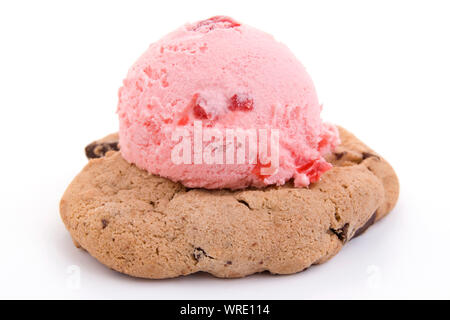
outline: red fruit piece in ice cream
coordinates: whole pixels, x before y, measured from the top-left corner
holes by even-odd
[[[207,119],[209,118],[208,114],[204,108],[200,105],[200,96],[197,92],[196,94],[194,94],[187,108],[187,110],[193,109],[192,110],[195,117],[195,118],[200,119]]]
[[[230,105],[228,107],[229,110],[234,111],[249,111],[253,110],[254,105],[253,104],[253,99],[252,99],[246,95],[241,95],[236,94],[231,97],[230,101]]]
[[[222,16],[214,16],[212,18],[198,22],[195,26],[193,26],[191,30],[196,31],[204,32],[208,32],[215,29],[225,29],[234,28],[240,26],[240,24],[232,19],[228,17]]]
[[[195,104],[193,108],[194,116],[198,119],[208,119],[208,115],[203,107],[198,104]]]
[[[332,165],[324,160],[325,159],[315,159],[317,160],[312,160],[301,166],[296,169],[298,173],[303,174],[304,174],[309,178],[309,182],[312,183],[317,182],[322,174],[330,169],[331,169]]]
[[[256,165],[253,168],[251,172],[261,180],[263,180],[271,175],[272,174],[263,174],[262,169],[268,169],[271,167],[271,163],[270,161],[266,164],[261,163],[260,159],[258,157]]]

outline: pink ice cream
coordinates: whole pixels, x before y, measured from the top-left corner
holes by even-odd
[[[182,27],[149,46],[147,50],[130,69],[119,93],[118,113],[120,122],[120,143],[122,156],[129,162],[151,173],[180,182],[188,187],[213,189],[220,188],[240,189],[250,186],[282,185],[293,178],[296,187],[306,186],[317,181],[332,166],[322,158],[340,142],[336,127],[322,122],[320,115],[321,109],[312,80],[303,66],[286,46],[276,41],[272,36],[226,17],[214,17],[207,20]],[[245,163],[228,163],[224,157],[223,163],[208,163],[200,157],[200,162],[194,163],[196,148],[215,150],[211,145],[221,134],[224,138],[228,129],[254,130],[258,129],[279,130],[278,158],[276,170],[263,173],[261,169],[271,167],[271,160],[267,157],[257,156],[256,160],[250,156],[251,145],[244,146],[247,150]],[[192,163],[174,161],[174,150],[179,150],[181,139],[191,137],[193,142],[194,127],[198,128],[213,129],[219,134],[215,140],[202,139],[197,146],[192,145]],[[174,137],[174,132],[183,128],[190,136]],[[244,147],[236,142],[237,149]]]

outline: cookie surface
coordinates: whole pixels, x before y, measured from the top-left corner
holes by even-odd
[[[320,181],[307,188],[294,188],[290,183],[284,186],[235,191],[223,190],[188,189],[180,184],[148,173],[126,162],[116,150],[117,135],[111,135],[92,144],[86,151],[91,160],[69,186],[60,203],[61,216],[75,243],[86,250],[103,264],[117,271],[137,277],[160,279],[180,276],[202,271],[219,277],[234,278],[265,271],[277,274],[288,274],[301,271],[312,265],[324,262],[336,254],[346,242],[365,231],[370,225],[385,216],[393,207],[397,201],[399,186],[395,172],[387,162],[344,129],[340,128],[342,144],[326,159],[335,166],[323,175]],[[116,146],[104,152],[103,144]]]

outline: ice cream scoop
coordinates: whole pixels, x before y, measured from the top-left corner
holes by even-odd
[[[131,68],[119,91],[118,111],[120,127],[119,131],[121,152],[124,159],[149,172],[181,183],[190,188],[224,188],[237,189],[252,186],[283,185],[292,178],[296,186],[301,187],[317,181],[332,166],[322,157],[340,142],[335,126],[321,122],[321,109],[312,80],[303,66],[286,46],[278,42],[270,35],[227,17],[220,16],[181,27],[150,46]]]

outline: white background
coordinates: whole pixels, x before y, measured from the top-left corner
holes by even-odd
[[[160,1],[0,1],[0,127],[1,147],[0,206],[0,298],[156,298],[160,299],[199,298],[293,299],[304,298],[450,298],[449,110],[450,106],[450,6],[444,1],[243,1]],[[202,274],[177,279],[158,281],[134,279],[105,268],[86,253],[74,247],[59,217],[58,202],[69,182],[86,163],[82,149],[89,142],[117,130],[118,122],[116,117],[117,91],[129,67],[149,44],[181,25],[222,13],[268,32],[290,47],[312,75],[324,107],[323,118],[344,126],[389,160],[398,173],[401,184],[401,194],[397,207],[390,215],[347,246],[332,261],[299,274],[287,276],[256,275],[243,279],[225,280]]]

